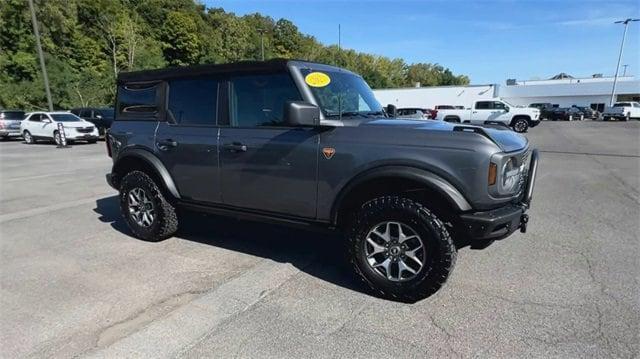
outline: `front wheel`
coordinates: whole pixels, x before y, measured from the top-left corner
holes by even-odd
[[[120,187],[120,202],[121,212],[128,226],[135,236],[143,240],[155,242],[171,237],[177,231],[178,225],[178,219],[175,209],[167,200],[158,186],[151,177],[141,171],[132,171],[122,179]]]
[[[398,196],[385,196],[368,201],[359,210],[347,229],[351,262],[355,272],[369,287],[384,297],[405,302],[413,302],[427,297],[434,293],[445,283],[455,264],[457,252],[450,235],[441,220],[423,205],[411,199]]]
[[[527,120],[522,118],[521,118],[519,119],[518,119],[514,122],[513,127],[514,131],[519,133],[523,133],[527,132],[529,125]]]

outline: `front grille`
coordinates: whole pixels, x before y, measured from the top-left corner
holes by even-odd
[[[92,127],[87,127],[83,128],[76,128],[76,131],[80,133],[89,133],[93,132],[94,128]]]
[[[519,195],[523,194],[526,188],[528,177],[528,172],[530,164],[531,150],[526,150],[520,157],[518,162],[521,168],[520,173],[520,180],[519,180],[517,193]]]

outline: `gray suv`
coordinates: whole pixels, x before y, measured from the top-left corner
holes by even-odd
[[[106,179],[120,194],[120,206],[125,220],[135,237],[154,242],[172,236],[179,228],[178,208],[264,221],[341,231],[347,241],[350,261],[357,275],[378,294],[395,300],[416,301],[438,291],[452,271],[458,247],[465,244],[484,246],[494,240],[504,238],[519,229],[525,232],[538,160],[537,151],[530,147],[526,138],[510,131],[433,121],[390,119],[361,76],[340,68],[302,61],[275,60],[121,73],[118,79],[115,119],[107,137],[107,147],[114,164]]]

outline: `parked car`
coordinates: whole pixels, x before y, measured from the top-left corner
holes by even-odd
[[[532,108],[536,108],[541,111],[540,112],[540,118],[543,119],[549,119],[552,111],[556,108],[552,103],[533,103],[528,106]]]
[[[69,142],[80,141],[86,141],[89,143],[95,143],[99,136],[97,128],[90,122],[86,121],[71,113],[67,112],[34,112],[26,115],[26,119],[21,122],[20,131],[24,139],[27,144],[33,144],[40,140],[54,141],[58,145],[62,144],[62,140],[61,135],[58,129],[58,122],[63,125],[65,137]]]
[[[94,124],[98,129],[100,136],[104,135],[107,129],[109,129],[113,121],[114,113],[114,108],[73,108],[70,112],[81,118]]]
[[[584,119],[584,113],[579,109],[575,107],[568,108],[555,108],[550,114],[549,119],[553,121],[575,121]]]
[[[21,135],[20,128],[20,124],[23,119],[25,114],[23,111],[11,110],[0,110],[0,139],[4,140],[13,137],[18,137]]]
[[[573,105],[572,107],[577,109],[584,114],[584,119],[586,119],[596,120],[600,117],[600,113],[587,106],[581,106]]]
[[[442,109],[438,110],[437,118],[447,122],[459,122],[479,125],[484,124],[494,124],[499,123],[512,128],[515,131],[521,133],[526,132],[528,128],[537,126],[540,121],[540,113],[539,109],[518,107],[513,106],[500,99],[494,99],[490,100],[475,101],[471,109],[454,110]]]
[[[107,136],[107,150],[114,163],[106,181],[119,192],[119,203],[124,220],[135,236],[148,241],[158,241],[173,236],[181,223],[179,207],[249,219],[336,230],[344,234],[353,270],[377,293],[396,300],[415,301],[433,293],[443,285],[455,265],[457,241],[484,243],[509,236],[518,229],[525,231],[528,218],[525,213],[531,200],[539,156],[524,136],[508,131],[431,121],[387,118],[366,82],[357,74],[333,66],[293,60],[263,61],[119,73],[118,82],[116,118]]]
[[[408,118],[427,119],[431,118],[430,116],[431,114],[430,109],[416,108],[401,108],[397,109],[397,117]]]
[[[631,119],[635,119],[640,118],[640,103],[636,102],[617,102],[611,107],[607,107],[603,113],[602,116],[604,120],[622,120],[627,121]]]
[[[436,110],[441,110],[456,109],[456,106],[450,105],[437,105],[433,108]]]

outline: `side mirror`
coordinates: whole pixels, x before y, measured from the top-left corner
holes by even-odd
[[[397,108],[396,106],[392,104],[388,104],[385,109],[385,113],[386,112],[388,116],[393,118],[397,117]]]
[[[51,119],[46,118],[41,121],[44,123],[52,123]]]
[[[507,106],[505,106],[504,110],[505,108],[505,112],[509,112],[510,110],[511,109]]]
[[[98,115],[100,114],[96,115],[97,120],[98,119],[102,119],[102,115]]]
[[[302,101],[287,101],[285,104],[284,114],[286,124],[292,126],[315,126],[319,125],[320,117],[320,109],[318,106]]]

